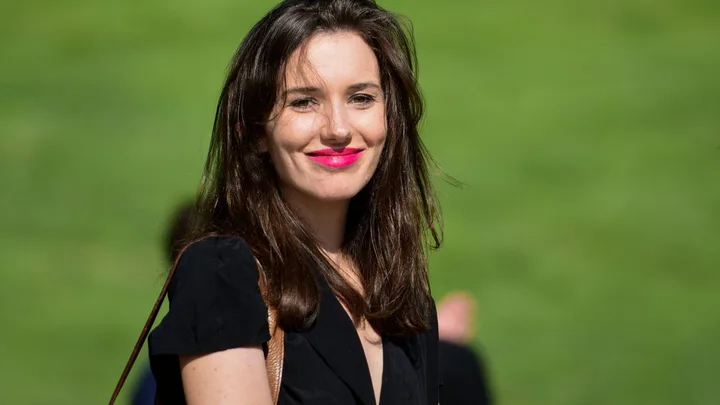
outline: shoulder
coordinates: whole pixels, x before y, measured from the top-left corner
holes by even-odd
[[[425,331],[420,334],[420,338],[426,350],[431,351],[437,349],[437,343],[439,339],[438,320],[437,310],[435,301],[431,298],[429,309],[429,328]]]
[[[197,240],[188,244],[180,253],[176,265],[173,285],[183,280],[199,281],[208,277],[221,276],[231,279],[241,276],[251,276],[256,282],[258,274],[256,263],[250,247],[242,237],[236,236],[212,236]]]
[[[211,263],[221,264],[228,261],[244,260],[250,260],[254,261],[251,248],[241,236],[209,236],[189,243],[179,254],[178,265],[197,262],[206,264]]]
[[[213,309],[219,306],[227,307],[231,302],[233,306],[239,305],[238,301],[244,299],[257,304],[253,305],[261,308],[262,299],[259,288],[259,271],[250,247],[242,237],[219,237],[213,236],[197,240],[187,245],[181,252],[173,271],[168,293],[171,309],[180,307]]]
[[[208,353],[237,347],[257,345],[269,340],[267,317],[267,310],[258,285],[258,270],[250,248],[241,237],[207,237],[189,244],[182,250],[173,273],[168,294],[170,305],[169,311],[150,336],[150,355],[155,355]]]

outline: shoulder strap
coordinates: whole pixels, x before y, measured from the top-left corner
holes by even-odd
[[[135,362],[140,351],[146,340],[150,330],[154,323],[158,314],[160,308],[167,294],[167,291],[180,259],[183,254],[190,244],[187,244],[179,253],[169,271],[168,276],[155,302],[131,353],[109,401],[109,405],[114,405],[119,394]],[[281,328],[277,327],[276,320],[276,310],[268,308],[268,320],[270,327],[271,340],[268,343],[268,352],[266,360],[266,365],[273,403],[277,405],[282,374],[284,354],[284,334]],[[264,298],[265,296],[265,291],[262,274],[260,275],[259,284]]]
[[[271,338],[267,343],[268,349],[266,360],[266,367],[272,398],[272,403],[277,405],[278,401],[282,376],[284,357],[284,332],[277,324],[277,315],[276,310],[268,306],[268,321]],[[264,299],[266,294],[265,281],[261,265],[256,261],[259,273],[259,286]]]

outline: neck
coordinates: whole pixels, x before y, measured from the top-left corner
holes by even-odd
[[[284,192],[284,198],[288,203],[303,219],[310,227],[318,242],[320,249],[324,251],[330,258],[335,258],[339,256],[343,242],[349,202],[348,200],[334,201],[322,201],[308,198],[297,193],[289,192]]]
[[[349,206],[349,200],[331,201],[324,201],[313,199],[291,192],[284,192],[284,198],[288,203],[303,219],[310,227],[318,242],[319,247],[329,260],[341,277],[345,278],[359,293],[363,291],[362,284],[352,264],[348,262],[346,257],[343,257],[341,250],[343,243],[348,210]]]

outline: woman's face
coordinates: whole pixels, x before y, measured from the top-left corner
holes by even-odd
[[[281,89],[272,119],[267,125],[267,136],[263,141],[280,179],[284,197],[331,201],[350,200],[368,183],[376,169],[386,138],[386,120],[384,98],[380,84],[378,61],[373,52],[359,35],[349,32],[316,34],[289,59],[285,75],[285,87]]]

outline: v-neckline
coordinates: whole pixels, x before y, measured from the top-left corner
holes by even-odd
[[[383,360],[383,369],[381,377],[379,399],[376,399],[374,387],[366,355],[359,335],[351,318],[331,289],[326,279],[320,275],[321,296],[320,308],[314,324],[304,335],[308,341],[336,374],[357,396],[363,405],[382,405],[383,391],[386,391],[383,382],[387,376],[386,370],[387,350],[386,338],[380,335],[383,342],[382,352]]]
[[[362,338],[358,329],[355,325],[347,309],[333,292],[332,294],[334,299],[340,306],[342,308],[345,315],[346,323],[349,324],[353,331],[356,338],[355,343],[361,350],[362,355],[366,368],[366,373],[370,380],[372,389],[372,396],[374,401],[372,405],[381,405],[382,403],[383,391],[386,374],[386,362],[387,358],[386,345],[386,338],[381,334],[376,332],[380,340],[381,348],[381,353],[382,369],[380,370],[379,383],[380,385],[377,398],[375,394],[375,385],[372,377],[372,373],[370,369],[370,365],[365,348],[362,342]],[[372,327],[368,322],[366,326],[372,328]]]
[[[377,399],[377,405],[383,405],[383,395],[386,390],[386,376],[390,375],[386,372],[388,364],[387,347],[387,341],[384,336],[380,335],[380,337],[382,344],[382,352],[381,354],[383,363],[380,378],[380,388]],[[369,372],[369,366],[368,369]]]

